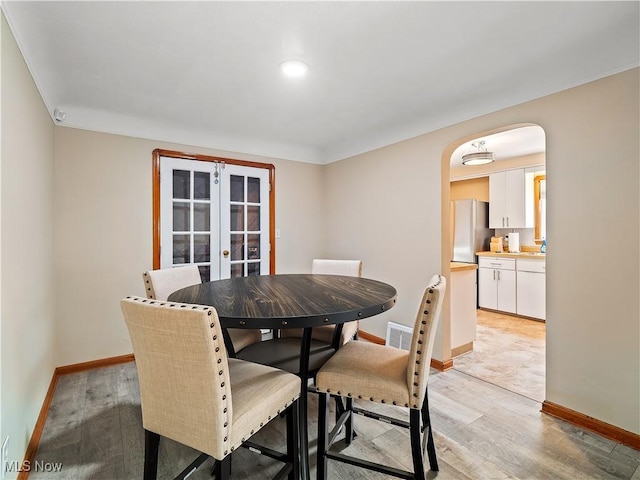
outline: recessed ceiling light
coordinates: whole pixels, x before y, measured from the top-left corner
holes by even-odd
[[[292,77],[301,77],[305,75],[309,67],[304,62],[297,60],[288,60],[283,62],[280,66],[281,71],[285,76]]]

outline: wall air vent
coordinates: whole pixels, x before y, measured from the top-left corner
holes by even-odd
[[[413,329],[405,325],[392,322],[387,322],[386,345],[389,346],[409,351],[413,333]]]

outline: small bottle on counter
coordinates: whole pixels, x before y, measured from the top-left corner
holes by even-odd
[[[542,253],[546,253],[546,240],[544,237],[542,243],[540,247],[540,252]]]

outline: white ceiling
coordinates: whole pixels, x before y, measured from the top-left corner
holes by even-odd
[[[526,126],[490,135],[478,137],[459,146],[453,153],[451,159],[451,167],[462,167],[462,156],[468,153],[479,152],[478,148],[474,147],[473,143],[479,141],[485,141],[484,148],[489,152],[493,152],[496,162],[510,158],[546,152],[546,148],[545,131],[539,126],[534,125],[532,126]]]
[[[640,62],[639,1],[626,2],[198,2],[114,2],[2,1],[2,8],[50,113],[57,107],[66,113],[65,126],[317,163],[327,163],[638,66]],[[303,59],[310,67],[304,79],[283,79],[277,67],[287,58]]]

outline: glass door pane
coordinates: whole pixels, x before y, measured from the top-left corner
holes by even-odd
[[[161,157],[160,168],[161,200],[160,217],[161,236],[161,269],[188,264],[198,264],[203,282],[219,278],[220,265],[219,258],[219,189],[214,181],[217,164],[210,162],[205,162],[169,157]]]
[[[170,268],[187,264],[198,264],[203,281],[240,276],[270,274],[269,217],[269,170],[265,169],[161,156],[160,162],[160,268]]]
[[[269,274],[269,174],[268,170],[234,165],[225,165],[221,178],[221,250],[231,252],[228,256],[221,257],[221,272],[222,278]]]

